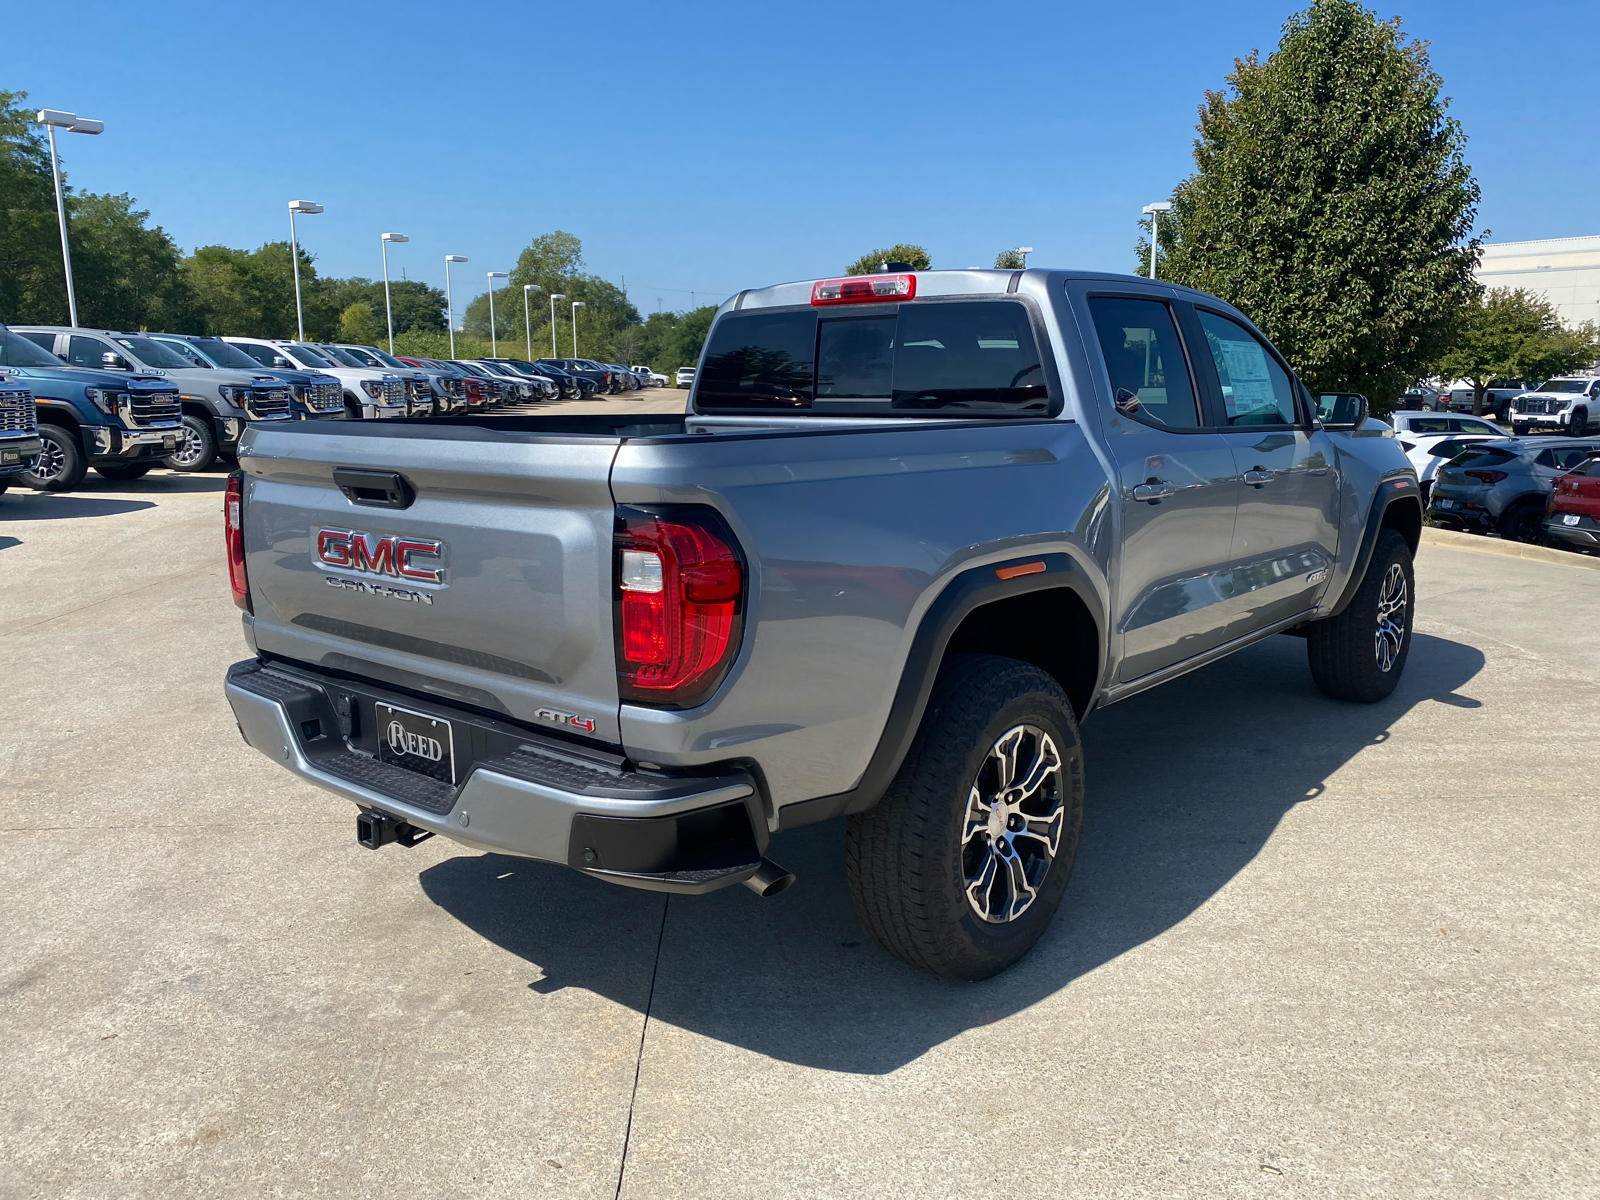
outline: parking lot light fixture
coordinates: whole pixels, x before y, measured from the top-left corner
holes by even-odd
[[[1149,270],[1149,278],[1153,280],[1157,277],[1156,261],[1158,250],[1158,225],[1160,214],[1172,211],[1172,202],[1154,202],[1145,206],[1142,211],[1151,218],[1152,231],[1151,238],[1151,248]]]
[[[295,215],[316,215],[324,212],[324,207],[314,202],[303,200],[293,200],[288,203],[291,228],[291,254],[296,296],[298,340],[303,342],[305,338],[304,332],[302,294],[298,266],[298,250]]]
[[[392,313],[392,305],[390,293],[390,283],[387,265],[387,245],[391,243],[399,244],[408,242],[409,238],[402,234],[385,232],[381,236],[385,290],[386,313],[388,332],[389,351],[392,356],[394,352],[394,343]]]
[[[552,341],[552,359],[556,358],[558,354],[556,327],[555,301],[566,299],[565,294],[551,294],[550,299],[550,317]]]
[[[1021,257],[1023,269],[1026,269],[1026,257],[1033,252],[1034,248],[1030,246],[1021,246],[1016,248],[1015,252]]]
[[[533,358],[531,346],[531,313],[528,293],[535,290],[543,290],[541,286],[536,284],[525,284],[523,288],[525,315],[525,329],[527,344],[527,353],[529,361]]]
[[[488,277],[491,336],[492,357],[498,357],[493,294],[494,288],[494,280],[498,278],[502,279],[509,278],[508,273],[502,272],[490,271],[486,273]]]
[[[102,121],[79,117],[75,114],[58,110],[39,110],[36,121],[46,126],[51,158],[57,208],[70,319],[72,327],[78,326],[74,284],[71,269],[67,219],[64,204],[64,197],[54,132],[59,127],[71,132],[93,135],[102,134],[104,126]]]
[[[450,356],[453,361],[456,356],[454,340],[453,305],[450,274],[450,264],[455,263],[464,263],[470,260],[465,256],[453,255],[445,255],[445,261],[447,284],[447,326],[450,342]]]
[[[572,304],[573,350],[573,357],[575,360],[578,356],[578,346],[576,320],[576,308],[586,306],[585,302],[577,301]]]

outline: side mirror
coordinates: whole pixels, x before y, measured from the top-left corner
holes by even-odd
[[[287,369],[293,367],[288,359],[281,355],[275,355],[272,364],[274,368]]]
[[[1317,414],[1325,429],[1359,429],[1364,425],[1370,414],[1370,406],[1366,396],[1356,393],[1324,393],[1319,398]]]
[[[107,351],[102,353],[101,358],[102,366],[107,369],[118,369],[125,370],[130,369],[125,359],[113,352]]]

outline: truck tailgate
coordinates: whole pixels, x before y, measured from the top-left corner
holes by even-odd
[[[619,438],[599,435],[554,436],[431,423],[386,422],[379,426],[253,429],[243,445],[245,548],[257,650],[368,678],[613,743],[619,741],[611,594],[612,500],[608,478]],[[354,472],[371,472],[380,485],[346,494],[335,474],[348,488]],[[392,506],[374,505],[390,473],[400,479]]]

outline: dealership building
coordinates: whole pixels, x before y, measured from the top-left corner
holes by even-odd
[[[1562,321],[1570,327],[1590,320],[1600,324],[1600,235],[1483,245],[1475,277],[1485,288],[1522,288],[1542,294],[1556,309]]]

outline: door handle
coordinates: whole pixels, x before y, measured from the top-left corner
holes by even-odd
[[[1137,485],[1132,490],[1132,496],[1135,501],[1154,504],[1163,499],[1172,497],[1177,492],[1176,484],[1158,481]]]
[[[1243,481],[1259,489],[1261,487],[1275,478],[1275,471],[1259,467],[1244,472]]]

